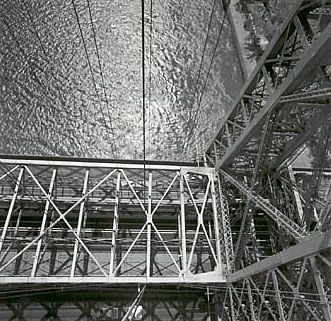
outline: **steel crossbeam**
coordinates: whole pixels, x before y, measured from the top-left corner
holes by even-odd
[[[331,248],[331,243],[330,230],[322,233],[317,232],[314,234],[306,237],[303,241],[296,245],[282,251],[259,262],[257,262],[243,269],[234,272],[228,275],[227,280],[228,282],[233,283],[263,272],[297,261],[303,258],[315,255],[320,252],[322,252]]]

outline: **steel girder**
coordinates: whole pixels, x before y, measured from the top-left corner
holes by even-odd
[[[331,248],[331,243],[330,230],[322,233],[316,232],[308,237],[306,237],[304,241],[296,245],[283,250],[276,254],[267,258],[228,275],[227,281],[232,283],[246,279],[257,274],[269,271],[280,267],[300,260],[306,257],[310,257],[315,256],[320,252],[326,251]]]
[[[147,164],[145,173],[143,164],[91,162],[85,160],[47,159],[21,159],[13,157],[0,159],[0,219],[1,227],[0,252],[0,283],[49,283],[64,284],[71,283],[144,284],[223,283],[227,264],[223,245],[224,238],[220,231],[226,230],[228,226],[223,227],[222,208],[218,203],[222,197],[214,169],[152,163]]]

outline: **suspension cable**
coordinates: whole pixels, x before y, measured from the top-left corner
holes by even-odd
[[[148,143],[150,147],[151,145],[151,100],[152,92],[151,94],[152,78],[152,46],[153,26],[153,0],[150,0],[150,26],[149,45],[149,82],[148,99],[149,103],[148,108]]]
[[[186,152],[190,138],[192,134],[196,120],[200,111],[202,101],[203,97],[207,84],[211,70],[216,54],[217,49],[219,45],[220,40],[225,23],[228,13],[229,4],[228,2],[225,6],[223,3],[224,12],[223,17],[218,35],[215,47],[214,48],[213,54],[209,65],[206,77],[204,83],[202,91],[199,98],[198,105],[193,116],[193,120],[190,127],[189,131],[186,135],[184,139],[185,142],[187,142],[184,146],[184,153]],[[220,6],[221,4],[221,0],[219,0]]]
[[[216,4],[216,0],[214,0],[213,3],[212,9],[210,15],[209,22],[208,24],[206,37],[205,39],[203,51],[198,72],[198,75],[196,81],[194,93],[197,93],[199,83],[202,70],[202,67],[206,51],[209,38],[209,36],[213,19],[213,17],[215,9]],[[191,115],[191,113],[193,108],[191,108],[190,113],[190,117]]]
[[[146,202],[145,188],[146,182],[146,112],[145,108],[146,100],[146,89],[145,68],[145,24],[144,20],[145,8],[144,0],[141,0],[141,32],[142,60],[142,105],[143,127],[143,161],[144,183],[143,187],[144,201],[144,205]]]
[[[75,2],[75,0],[72,0],[72,3],[76,18],[79,30],[85,53],[89,68],[95,92],[99,103],[100,109],[104,123],[110,142],[112,146],[112,150],[113,156],[115,156],[114,147],[112,144],[112,139],[109,133],[108,126],[106,120],[105,114],[102,106],[100,97],[96,84],[94,74],[91,63],[87,48],[86,42],[84,37],[80,21],[77,9]]]
[[[110,114],[110,108],[106,90],[105,82],[102,65],[101,62],[100,54],[99,50],[96,36],[96,32],[92,16],[92,11],[91,7],[90,0],[87,0],[89,15],[94,42],[100,73],[101,77],[104,96],[107,108],[107,113],[109,121],[111,133],[113,138],[113,142],[115,149],[114,153],[116,158],[118,155],[118,149],[115,138],[114,130],[112,122],[112,118]]]

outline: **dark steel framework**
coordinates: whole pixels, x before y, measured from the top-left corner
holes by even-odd
[[[297,7],[289,15],[243,88],[237,100],[224,119],[206,151],[206,157],[210,165],[215,167],[221,178],[229,208],[229,216],[234,246],[233,266],[227,277],[227,290],[223,297],[222,320],[331,320],[330,306],[331,268],[330,202],[331,198],[330,154],[331,76],[331,1],[299,1]]]

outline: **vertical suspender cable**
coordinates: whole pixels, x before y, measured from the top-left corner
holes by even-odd
[[[91,75],[91,77],[96,95],[99,103],[101,113],[104,123],[109,139],[109,141],[112,146],[112,152],[115,158],[116,156],[115,151],[116,149],[114,144],[115,142],[114,135],[112,138],[109,132],[108,125],[102,105],[99,93],[97,87],[91,62],[90,57],[88,53],[87,46],[83,33],[82,27],[80,21],[76,5],[75,0],[72,0],[72,4],[76,18],[77,23],[79,30],[80,35],[83,45],[88,65]]]
[[[190,118],[191,122],[191,127],[190,125],[189,130],[186,131],[186,134],[184,138],[184,153],[186,152],[195,124],[197,120],[198,115],[200,111],[202,101],[205,91],[211,70],[216,54],[217,49],[219,45],[220,40],[224,27],[229,10],[229,5],[231,0],[227,1],[223,1],[219,0],[219,5],[223,7],[224,11],[223,16],[218,34],[215,47],[214,48],[213,53],[208,69],[200,96],[198,100],[198,105],[193,115],[194,116]]]
[[[100,54],[97,41],[95,28],[92,15],[92,10],[90,2],[90,0],[87,0],[87,2],[89,14],[93,36],[96,53],[101,77],[104,96],[105,102],[106,102],[108,119],[109,119],[110,130],[112,134],[113,142],[113,148],[115,148],[113,154],[116,158],[118,156],[118,152],[117,154],[118,149],[115,138],[114,128],[112,122],[112,118],[110,114],[110,107],[107,95],[107,93],[103,71]]]
[[[144,178],[144,186],[143,184],[144,192],[144,205],[146,202],[145,192],[146,176],[146,126],[145,128],[146,118],[145,107],[146,99],[145,92],[146,88],[145,79],[145,25],[144,21],[145,5],[144,0],[141,0],[141,20],[142,46],[142,102],[143,130],[143,156]]]
[[[148,97],[148,140],[149,148],[151,145],[151,98],[152,74],[152,46],[153,26],[153,1],[155,0],[150,0],[150,24],[149,43],[149,78]]]

